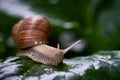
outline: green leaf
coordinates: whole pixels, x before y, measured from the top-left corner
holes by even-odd
[[[84,57],[77,57],[70,59],[64,59],[63,63],[61,64],[57,67],[47,65],[43,64],[37,63],[27,58],[23,57],[10,57],[5,60],[4,61],[0,63],[0,80],[22,80],[20,79],[25,80],[119,80],[120,78],[120,51],[100,51],[99,54],[96,54]]]

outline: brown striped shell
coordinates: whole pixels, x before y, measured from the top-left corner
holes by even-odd
[[[17,46],[17,47],[22,48],[26,48],[36,45],[40,44],[47,43],[49,38],[51,34],[51,26],[49,22],[45,17],[41,16],[31,16],[33,17],[29,17],[23,20],[22,20],[13,26],[12,32],[14,41]]]

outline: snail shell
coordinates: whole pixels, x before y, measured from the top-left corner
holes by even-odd
[[[51,34],[51,26],[49,22],[45,17],[41,16],[33,16],[28,18],[27,18],[21,21],[14,25],[13,29],[12,30],[13,37],[14,41],[17,46],[17,47],[22,48],[26,48],[36,45],[44,43],[47,43],[49,38]]]
[[[28,57],[34,61],[37,62],[45,64],[47,64],[55,66],[59,65],[63,60],[64,58],[64,54],[68,51],[74,46],[80,42],[81,40],[76,41],[76,42],[69,47],[63,50],[59,48],[59,44],[57,47],[57,48],[52,47],[47,45],[46,43],[47,43],[49,38],[51,34],[51,27],[49,22],[45,17],[41,16],[34,16],[32,17],[27,18],[23,20],[22,20],[16,24],[14,26],[12,30],[13,38],[14,41],[17,47],[21,49],[22,50],[17,53],[17,56],[24,56]]]

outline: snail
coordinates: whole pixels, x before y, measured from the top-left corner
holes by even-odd
[[[51,27],[50,23],[47,18],[46,18],[42,16],[32,16],[30,17],[29,17],[20,21],[14,25],[12,29],[12,33],[13,39],[17,47],[21,49],[17,54],[17,56],[25,56],[33,60],[33,61],[41,63],[50,65],[54,66],[58,66],[63,60],[64,58],[64,54],[68,51],[74,46],[80,42],[81,40],[76,41],[76,42],[67,48],[65,49],[60,49],[60,47],[58,43],[57,48],[47,45],[49,39],[51,34]]]

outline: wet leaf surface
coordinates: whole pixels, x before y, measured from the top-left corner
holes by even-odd
[[[77,57],[70,59],[64,59],[63,63],[61,64],[57,67],[47,65],[43,64],[37,63],[27,58],[23,57],[9,57],[5,60],[0,62],[0,80],[119,80],[120,78],[120,51],[100,51],[99,54],[96,54],[84,57]]]

